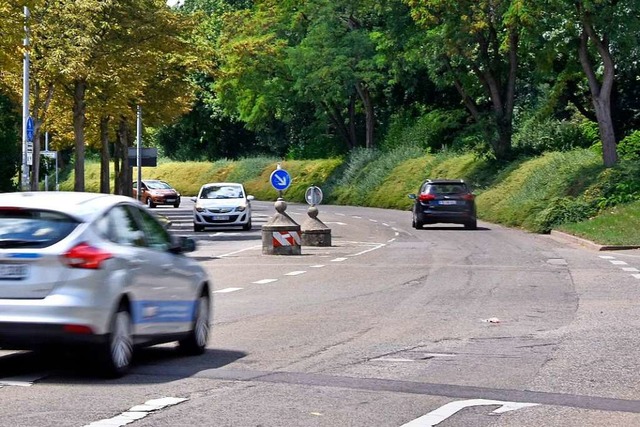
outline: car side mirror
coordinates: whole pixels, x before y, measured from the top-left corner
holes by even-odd
[[[417,197],[416,194],[410,193],[412,194],[408,194],[408,196],[410,199],[414,199],[414,201]]]
[[[178,254],[192,252],[196,250],[196,244],[195,240],[189,237],[183,236],[177,236],[174,240],[174,245],[170,248],[170,252]]]
[[[193,202],[196,202],[197,200],[197,198],[196,197],[192,197],[189,199]]]
[[[248,200],[250,201],[255,199],[253,195],[247,195],[247,200]]]

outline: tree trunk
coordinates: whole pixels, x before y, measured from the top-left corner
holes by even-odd
[[[109,143],[109,128],[110,118],[107,116],[101,118],[100,122],[101,148],[101,158],[100,181],[100,193],[110,194],[110,166]]]
[[[121,158],[121,166],[117,181],[116,194],[132,196],[132,181],[131,170],[128,159],[129,135],[129,126],[126,117],[122,116],[119,123],[118,130],[117,143],[119,147]]]
[[[603,165],[608,168],[615,165],[618,160],[615,134],[611,111],[611,95],[615,74],[615,67],[606,36],[601,39],[594,30],[588,13],[583,10],[579,2],[577,6],[582,20],[583,28],[580,40],[579,55],[581,64],[588,81],[599,129],[603,152]],[[594,44],[602,62],[603,68],[602,84],[599,82],[595,71],[588,54],[588,44],[589,40]]]
[[[34,120],[34,134],[31,175],[30,186],[32,191],[39,191],[40,171],[40,160],[41,146],[40,142],[42,134],[41,129],[54,93],[54,83],[48,83],[47,90],[44,100],[40,97],[42,96],[40,84],[36,81],[35,85],[33,114]]]
[[[74,191],[81,192],[85,191],[84,167],[85,157],[85,149],[84,132],[86,105],[85,103],[86,81],[82,80],[76,80],[74,84],[73,125],[74,129],[75,151],[75,165],[74,169],[75,173],[74,187]]]
[[[366,148],[371,149],[375,148],[374,137],[374,132],[375,120],[373,104],[371,98],[370,93],[367,86],[361,82],[356,83],[356,89],[363,104],[365,112],[365,135],[366,133],[365,144]]]

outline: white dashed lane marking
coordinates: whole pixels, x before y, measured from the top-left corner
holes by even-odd
[[[258,284],[266,284],[274,282],[278,280],[279,279],[262,279],[264,280],[259,280],[251,283]]]
[[[614,265],[629,265],[626,262],[622,261],[614,260],[609,261]]]
[[[598,256],[602,259],[606,259],[609,260],[614,259],[616,258],[612,256],[602,255],[603,256]]]
[[[313,265],[309,267],[311,268],[321,268],[326,266],[323,264],[317,264],[319,265]]]
[[[293,272],[285,273],[285,276],[295,276],[306,273],[306,271],[291,271]]]
[[[640,272],[637,268],[630,267],[626,267],[621,269],[624,271],[629,272]]]
[[[84,427],[118,427],[126,425],[145,417],[151,413],[183,402],[189,400],[185,398],[166,397],[164,398],[150,400],[141,405],[137,405],[117,416],[109,419],[105,419],[89,424]]]
[[[333,262],[341,262],[346,260],[347,258],[342,257],[340,258],[336,258],[330,261]]]
[[[227,288],[219,290],[212,292],[215,293],[228,293],[244,289],[242,288]]]

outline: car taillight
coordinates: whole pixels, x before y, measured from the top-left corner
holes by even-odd
[[[70,267],[75,268],[96,269],[100,268],[102,262],[112,257],[112,254],[104,250],[93,247],[86,243],[80,243],[65,253],[62,257],[63,262]]]
[[[473,194],[466,194],[462,196],[463,199],[469,201],[473,201],[475,197]]]
[[[84,335],[89,334],[93,334],[93,331],[91,327],[83,325],[79,325],[69,324],[63,326],[63,330],[68,333]]]
[[[419,196],[419,200],[423,202],[434,200],[435,200],[435,195],[431,194],[420,194]]]

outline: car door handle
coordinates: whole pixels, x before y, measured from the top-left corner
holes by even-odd
[[[129,265],[133,267],[138,267],[142,265],[143,263],[143,261],[139,259],[132,259],[130,260],[129,261]]]

